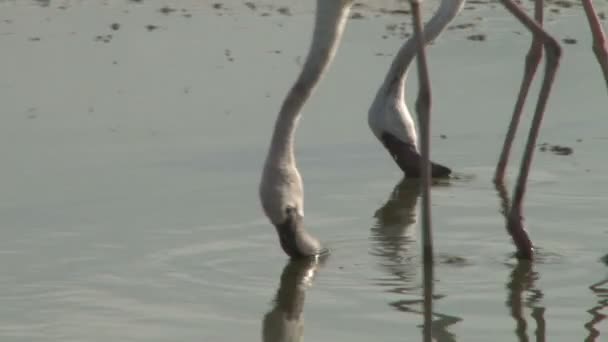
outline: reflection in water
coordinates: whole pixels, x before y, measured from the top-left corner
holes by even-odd
[[[545,341],[546,324],[544,319],[545,307],[540,305],[543,294],[540,289],[535,288],[535,282],[539,277],[537,272],[533,271],[533,264],[527,260],[519,260],[511,273],[510,279],[506,286],[509,291],[506,304],[510,309],[510,313],[516,323],[515,333],[520,341],[529,341],[527,333],[527,322],[524,316],[523,308],[528,306],[532,311],[531,316],[534,320],[536,324],[535,341]],[[522,296],[524,292],[528,292],[529,296],[524,300]]]
[[[527,334],[527,322],[523,314],[523,307],[529,307],[532,311],[531,316],[536,323],[535,341],[545,341],[545,337],[546,325],[544,317],[545,308],[539,304],[544,294],[541,290],[535,288],[535,282],[539,277],[538,273],[534,271],[532,262],[528,260],[519,259],[510,275],[510,279],[506,286],[509,292],[506,304],[510,309],[510,313],[516,323],[515,333],[520,341],[529,341]],[[500,211],[505,219],[505,224],[508,232],[508,225],[509,197],[508,192],[503,184],[497,183],[496,188],[500,202]],[[524,303],[522,296],[524,291],[528,292],[531,294]]]
[[[276,295],[273,309],[264,316],[262,324],[262,340],[265,342],[286,342],[301,341],[303,338],[303,312],[306,288],[310,287],[317,271],[326,261],[328,255],[324,255],[316,258],[290,260],[285,266],[281,275],[280,282]]]
[[[416,207],[418,198],[421,192],[419,181],[404,179],[395,187],[388,200],[374,215],[377,221],[371,230],[372,249],[370,254],[378,258],[380,266],[388,272],[388,277],[377,280],[377,285],[388,287],[387,291],[401,294],[406,293],[411,293],[419,288],[415,281],[418,266],[418,262],[415,245],[415,229],[407,229],[416,222]]]
[[[605,277],[603,280],[593,284],[589,287],[591,291],[595,294],[598,300],[597,305],[593,307],[590,310],[586,311],[592,315],[591,320],[583,326],[589,331],[589,334],[585,340],[586,341],[596,341],[596,338],[599,338],[600,334],[599,330],[594,327],[601,322],[606,318],[606,315],[602,314],[601,311],[608,307],[608,277]],[[608,255],[605,255],[601,260],[608,265]]]
[[[380,265],[389,273],[389,277],[375,280],[377,285],[389,288],[388,292],[413,295],[421,288],[416,282],[416,274],[420,264],[415,247],[415,231],[409,227],[416,222],[416,206],[421,190],[419,181],[405,178],[395,187],[388,200],[375,214],[377,221],[372,230],[372,246],[371,255],[378,257]],[[433,286],[426,286],[424,290],[424,299],[400,300],[389,304],[399,311],[424,315],[423,335],[425,340],[430,340],[432,336],[438,341],[456,341],[455,336],[447,331],[448,327],[462,320],[461,318],[432,312],[432,300],[442,298],[442,295],[433,295]],[[432,284],[432,272],[425,272],[425,276],[431,279],[425,279],[425,283]],[[432,322],[432,316],[439,318]],[[422,310],[413,308],[423,306]]]

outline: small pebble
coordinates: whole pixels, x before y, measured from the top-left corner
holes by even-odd
[[[283,15],[291,16],[292,15],[290,9],[287,7],[281,7],[277,9],[277,12]]]
[[[484,34],[475,34],[467,37],[468,40],[475,41],[485,41],[486,39],[486,35]]]

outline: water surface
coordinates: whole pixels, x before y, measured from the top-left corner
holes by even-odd
[[[0,1],[1,91],[0,154],[2,161],[0,184],[0,336],[3,341],[236,341],[276,337],[278,329],[301,333],[308,341],[400,341],[421,339],[422,301],[417,195],[416,185],[406,181],[367,128],[366,112],[394,53],[411,28],[399,28],[406,17],[380,10],[400,8],[394,2],[377,2],[355,9],[364,17],[350,22],[335,63],[302,114],[297,152],[306,190],[307,227],[330,247],[333,253],[319,264],[289,264],[259,206],[256,188],[272,125],[284,94],[298,72],[309,41],[313,2],[256,2],[255,10],[238,1],[224,1],[218,10],[211,1],[122,1],[86,2]],[[433,157],[466,177],[433,188],[433,208],[437,254],[433,333],[441,341],[536,340],[564,341],[599,340],[607,333],[604,318],[608,269],[601,259],[606,253],[608,165],[603,157],[608,144],[605,85],[591,50],[590,36],[582,9],[577,6],[548,14],[547,28],[559,38],[576,38],[576,44],[564,44],[564,56],[539,141],[573,147],[572,156],[537,152],[526,204],[526,224],[539,250],[539,259],[529,267],[516,265],[500,212],[500,202],[490,180],[523,69],[529,38],[504,9],[492,3],[471,5],[453,24],[476,23],[473,27],[449,30],[429,50],[433,92]],[[522,132],[509,172],[510,187],[520,157]],[[417,83],[412,77],[408,99],[412,102]],[[467,36],[485,34],[485,41],[467,40]]]

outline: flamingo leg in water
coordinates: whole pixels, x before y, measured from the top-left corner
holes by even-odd
[[[431,92],[425,51],[425,47],[420,10],[420,0],[410,0],[412,11],[414,33],[417,45],[417,57],[419,84],[419,91],[416,103],[416,110],[420,124],[421,156],[422,156],[421,171],[422,201],[421,205],[422,215],[422,221],[423,260],[424,264],[433,264],[432,232],[430,198],[430,181],[431,177],[430,172],[430,122]]]
[[[522,218],[522,204],[526,189],[526,185],[538,135],[544,114],[546,106],[559,64],[561,55],[561,48],[558,42],[551,36],[537,23],[532,19],[512,0],[501,0],[504,6],[533,34],[534,38],[541,42],[545,48],[546,60],[545,70],[541,88],[533,119],[521,164],[519,173],[509,214],[507,227],[517,248],[519,258],[526,259],[533,259],[533,246],[523,225]]]
[[[604,78],[608,88],[608,44],[601,24],[592,3],[592,0],[582,0],[583,6],[591,29],[593,40],[593,50],[597,58],[603,72]]]
[[[508,128],[494,176],[494,184],[502,184],[504,180],[505,171],[508,161],[513,141],[519,124],[523,109],[530,87],[535,75],[542,56],[542,42],[538,35],[533,35],[533,39],[528,53],[525,59],[525,63],[524,74],[515,106],[510,123]],[[543,0],[535,0],[535,19],[540,27],[543,23]]]
[[[419,84],[419,91],[416,103],[416,111],[420,122],[421,150],[422,161],[421,165],[422,185],[422,223],[423,257],[423,272],[424,278],[423,282],[424,292],[424,317],[423,340],[430,342],[432,341],[432,320],[433,310],[432,305],[433,283],[433,252],[432,235],[430,189],[431,174],[430,151],[430,124],[431,92],[425,50],[425,42],[420,11],[420,0],[410,0],[411,5],[414,29],[414,33],[417,45],[417,57]]]

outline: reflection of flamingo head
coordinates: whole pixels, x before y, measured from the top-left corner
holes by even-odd
[[[396,224],[402,226],[408,226],[416,222],[416,213],[415,208],[417,204],[417,200],[421,192],[420,182],[415,179],[404,178],[394,188],[386,203],[380,208],[376,212],[374,216],[377,218],[379,226],[387,226]]]
[[[303,313],[306,289],[311,286],[318,269],[323,266],[327,258],[327,254],[320,256],[301,259],[292,259],[286,265],[281,275],[279,288],[276,295],[274,308],[264,316],[263,322],[262,335],[264,342],[290,342],[301,341],[303,338],[303,330],[304,326]]]

